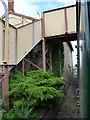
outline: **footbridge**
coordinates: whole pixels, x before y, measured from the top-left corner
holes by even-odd
[[[43,71],[46,71],[45,54],[48,51],[45,51],[45,42],[50,42],[51,44],[52,40],[54,42],[57,40],[67,42],[69,42],[77,39],[76,30],[76,5],[72,5],[72,6],[65,7],[52,10],[43,12],[43,16],[42,19],[33,21],[32,19],[32,22],[20,25],[17,24],[17,27],[14,22],[13,24],[11,18],[9,21],[8,32],[9,30],[8,37],[8,47],[6,48],[8,53],[7,55],[7,59],[8,58],[6,62],[4,62],[4,56],[5,50],[4,52],[5,46],[5,23],[4,19],[0,19],[0,75],[2,76],[0,80],[3,81],[2,84],[2,93],[6,93],[4,92],[8,91],[8,82],[9,72],[13,67],[14,66],[18,65],[22,60],[23,62],[23,75],[24,73],[24,59],[36,46],[42,42],[43,63]],[[30,61],[26,61],[28,62],[34,66],[40,69],[40,65],[39,67],[32,62]],[[50,56],[51,58],[51,53]],[[50,64],[51,66],[51,61]]]
[[[8,60],[6,64],[9,65],[16,65],[32,50],[40,41],[45,39],[50,40],[59,39],[59,38],[66,42],[69,41],[76,40],[76,6],[74,5],[72,6],[65,7],[63,8],[59,8],[57,9],[44,12],[43,13],[43,17],[42,19],[35,22],[28,23],[28,24],[17,27],[10,24],[9,25],[9,32],[8,47],[7,52],[8,50]],[[4,47],[5,31],[4,27],[5,27],[4,23],[5,24],[3,20],[0,20],[0,65],[5,65],[5,63],[3,61]]]

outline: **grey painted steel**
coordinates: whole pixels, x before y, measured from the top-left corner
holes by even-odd
[[[82,0],[80,4],[80,6],[78,6],[80,14],[78,13],[80,17],[79,17],[78,21],[80,25],[78,29],[79,35],[79,40],[78,44],[79,50],[79,76],[80,86],[79,84],[80,90],[80,104],[81,118],[90,118],[90,89],[89,91],[90,87],[90,2],[83,2],[83,0]]]
[[[8,19],[8,9],[6,3],[2,0],[0,0],[2,2],[5,12],[5,21],[7,24],[9,20]]]
[[[17,24],[13,25],[14,26],[23,25],[23,17],[21,17],[21,22]]]

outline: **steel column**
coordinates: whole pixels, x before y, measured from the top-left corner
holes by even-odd
[[[59,42],[59,56],[61,56],[60,44]],[[61,71],[61,60],[60,63],[60,77],[62,72]]]
[[[24,58],[22,61],[22,71],[23,75],[25,75],[24,70]]]
[[[9,75],[8,66],[6,66],[6,92],[10,91],[9,90]],[[7,109],[9,109],[9,96],[7,94],[6,97]]]
[[[42,48],[43,60],[43,71],[46,72],[46,63],[45,50],[45,39],[43,39],[42,42]]]
[[[44,39],[45,35],[45,22],[44,13],[42,13],[42,36]]]
[[[3,66],[3,70],[2,70],[4,75],[2,79],[2,98],[6,101],[7,107],[6,105],[6,110],[10,109],[9,108],[9,96],[5,94],[5,93],[9,91],[9,75],[8,66]]]
[[[68,33],[68,28],[67,17],[67,11],[65,7],[65,19],[66,29],[66,33]]]
[[[34,51],[32,50],[31,54],[31,58],[32,58],[31,62],[34,63]],[[33,64],[32,66],[32,70],[34,70]]]
[[[4,75],[5,71],[4,70],[4,66],[2,66],[2,75],[3,73],[2,82],[2,98],[4,98],[3,93],[4,95]]]
[[[49,56],[50,58],[49,57],[50,61],[50,68],[52,73],[52,47],[53,46],[49,45],[49,50],[50,48],[49,52]]]
[[[42,42],[42,49],[43,61],[43,71],[46,72],[46,64],[45,51],[45,39],[44,41],[45,33],[45,25],[44,12],[42,15],[42,39],[43,37]]]

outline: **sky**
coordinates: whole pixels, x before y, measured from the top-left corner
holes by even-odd
[[[19,13],[29,16],[36,18],[41,18],[41,13],[44,11],[50,10],[52,9],[59,8],[61,7],[75,4],[76,0],[14,0],[14,9],[16,13]],[[75,66],[76,62],[76,53],[77,55],[75,47],[76,43],[77,42],[73,42],[72,44],[74,49],[73,56],[73,61],[74,61],[73,63]],[[4,13],[4,9],[0,1],[0,18]],[[6,4],[8,4],[8,0],[4,0]]]
[[[77,41],[73,41],[71,42],[74,50],[73,53],[73,65],[74,67],[76,63],[77,65],[77,55],[76,57],[77,53],[77,49],[74,47],[77,45]]]
[[[41,13],[44,11],[57,8],[64,6],[66,6],[70,5],[75,4],[75,0],[14,0],[15,5],[14,6],[15,12],[18,13],[24,14],[32,17],[38,18],[40,16],[36,13],[38,12],[40,15],[41,17]],[[0,1],[0,15],[1,17],[4,13],[4,10],[2,5]],[[9,0],[4,0],[6,3],[7,5],[7,1]]]

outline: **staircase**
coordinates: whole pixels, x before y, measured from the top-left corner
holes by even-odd
[[[45,40],[48,41],[48,39],[51,43],[53,38],[54,43],[56,39],[60,40],[64,38],[66,35],[65,41],[66,39],[66,43],[68,39],[70,42],[71,40],[75,40],[76,35],[76,5],[72,5],[74,6],[70,6],[53,10],[48,11],[44,12],[43,11],[43,16],[42,20],[40,20],[30,23],[29,24],[18,27],[18,28],[14,26],[9,24],[9,36],[8,53],[8,61],[6,64],[7,66],[8,64],[9,68],[10,69],[5,70],[3,83],[2,85],[4,89],[3,88],[3,93],[7,92],[8,90],[8,74],[7,70],[10,71],[8,70],[12,69],[12,66],[15,66],[19,64],[26,56],[27,55],[33,50],[35,46],[37,46],[40,41],[44,41],[42,42],[43,54],[43,63],[44,69],[42,70],[45,70],[45,50]],[[3,43],[5,40],[5,30],[4,25],[5,27],[5,23],[4,21],[0,19],[0,66],[0,82],[3,75],[2,72],[2,65],[5,65],[3,62],[4,43]],[[32,63],[28,61],[31,64],[38,68],[40,68],[39,67]],[[0,90],[1,88],[1,81],[0,83]],[[75,37],[72,36],[74,36],[75,34]],[[10,67],[11,66],[11,69]],[[24,69],[24,66],[23,67]]]
[[[64,36],[67,32],[67,37],[70,35],[72,35],[76,34],[76,5],[66,7],[57,9],[44,12],[43,11],[43,16],[42,20],[39,20],[20,27],[16,27],[12,25],[9,25],[9,51],[9,59],[7,65],[17,65],[32,49],[44,38],[46,39],[56,37],[54,38],[59,38],[60,36]],[[2,62],[3,54],[3,46],[2,46],[4,39],[4,23],[1,19],[0,21],[0,29],[1,33],[0,40],[0,64],[3,65],[3,60]],[[72,40],[73,38],[69,39]],[[71,18],[72,15],[72,20]],[[67,38],[66,39],[67,42]]]

